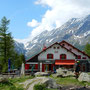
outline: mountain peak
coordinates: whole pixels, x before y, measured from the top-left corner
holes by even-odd
[[[28,43],[26,47],[25,47],[27,51],[25,52],[27,53],[25,53],[28,58],[29,55],[29,58],[31,54],[31,56],[34,55],[36,53],[40,52],[43,46],[44,43],[47,47],[48,46],[55,42],[59,42],[63,40],[65,40],[72,44],[77,46],[82,45],[80,46],[87,44],[85,43],[89,42],[90,38],[90,21],[89,23],[90,19],[90,15],[87,16],[83,18],[73,18],[71,19],[60,27],[61,28],[54,29],[50,31],[48,31],[46,30],[41,33],[35,37],[30,41]]]
[[[90,14],[86,16],[85,19],[88,21],[90,21]]]

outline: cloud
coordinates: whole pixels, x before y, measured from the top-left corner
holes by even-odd
[[[27,23],[27,26],[31,27],[35,27],[39,25],[39,22],[37,20],[33,19],[32,20],[32,21]]]
[[[60,27],[60,26],[70,19],[74,17],[75,18],[83,17],[84,16],[90,14],[90,0],[38,0],[34,3],[37,5],[40,5],[45,6],[41,8],[43,8],[46,6],[47,8],[47,6],[49,7],[43,16],[40,23],[34,19],[33,18],[32,22],[30,22],[29,21],[28,26],[35,27],[32,31],[30,35],[30,39],[32,36],[32,38],[41,33],[42,31],[47,30],[52,30],[52,29]]]

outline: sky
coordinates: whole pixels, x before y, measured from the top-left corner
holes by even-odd
[[[0,0],[0,21],[4,15],[8,19],[10,19],[9,31],[11,32],[14,39],[19,41],[22,42],[26,42],[31,40],[36,36],[45,30],[47,30],[49,31],[56,28],[60,27],[62,25],[67,21],[72,18],[78,18],[83,17],[89,14],[90,14],[90,0]]]

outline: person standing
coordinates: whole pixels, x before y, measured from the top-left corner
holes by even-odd
[[[75,69],[76,80],[79,76],[80,66],[80,61],[77,61]]]

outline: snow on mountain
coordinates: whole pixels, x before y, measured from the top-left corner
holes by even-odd
[[[84,37],[85,37],[90,34],[90,30],[84,33]]]
[[[40,34],[32,39],[31,41],[27,42],[25,46],[26,46],[25,49],[26,49],[25,54],[27,57],[30,57],[35,54],[41,51],[44,45],[47,46],[48,46],[55,42],[59,42],[63,40],[65,40],[69,42],[74,45],[84,45],[88,42],[90,42],[90,15],[87,16],[83,18],[73,18],[68,21],[63,25],[60,27],[56,29],[54,29],[50,31],[45,30],[45,31]]]
[[[26,50],[23,43],[18,42],[15,40],[14,39],[14,44],[16,52],[20,54],[25,54],[26,52]]]

